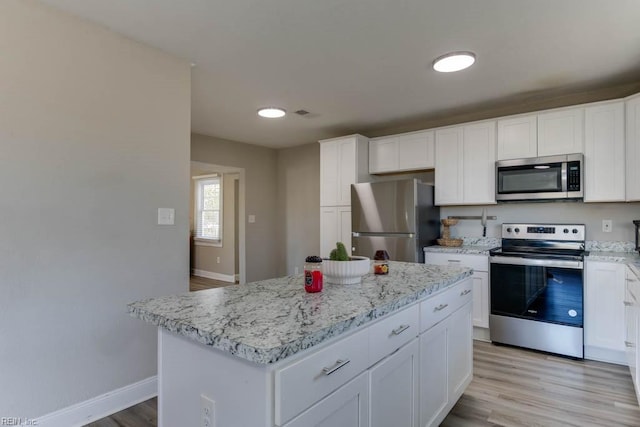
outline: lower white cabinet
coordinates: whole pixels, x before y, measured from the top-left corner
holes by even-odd
[[[285,427],[308,427],[312,426],[323,427],[369,427],[369,383],[366,372],[360,375],[299,415],[290,422],[285,425]]]
[[[625,343],[627,360],[637,398],[640,403],[640,353],[637,348],[640,343],[640,277],[637,276],[627,267],[626,272],[625,311]]]
[[[595,261],[586,260],[585,266],[584,319],[584,334],[585,358],[590,359],[622,364],[626,364],[625,357],[625,333],[624,314],[625,282],[625,265],[620,263]]]
[[[351,254],[351,207],[347,206],[324,206],[320,208],[320,228],[321,232],[320,247],[320,257],[328,257],[332,249],[336,248],[336,242],[343,242],[349,254]]]
[[[468,302],[444,320],[429,329],[420,336],[420,427],[427,427],[439,425],[460,397],[472,379],[473,372],[472,329],[472,303]]]
[[[480,328],[489,328],[489,269],[488,256],[484,255],[477,255],[425,252],[425,264],[460,266],[473,268],[474,272],[472,277],[473,285],[473,326]]]
[[[370,371],[370,427],[387,427],[391,426],[406,427],[416,427],[418,420],[418,356],[419,352],[418,339],[414,338],[411,342],[375,366]]]

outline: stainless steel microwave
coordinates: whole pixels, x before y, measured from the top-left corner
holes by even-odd
[[[496,201],[532,201],[565,199],[569,200],[582,199],[584,195],[583,165],[584,161],[583,154],[562,155],[499,161],[496,162]]]

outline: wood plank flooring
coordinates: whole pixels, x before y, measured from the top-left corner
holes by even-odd
[[[488,426],[522,427],[589,426],[640,426],[640,412],[627,367],[591,361],[576,361],[551,355],[474,341],[474,378],[467,390],[441,425],[445,427]],[[93,423],[89,427],[157,427],[156,400],[155,398]]]
[[[207,289],[229,286],[235,283],[211,279],[198,276],[190,276],[190,291],[197,291]]]

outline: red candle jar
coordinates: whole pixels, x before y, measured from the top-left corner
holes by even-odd
[[[389,256],[386,250],[376,250],[374,257],[374,273],[378,275],[383,275],[388,274],[389,270]]]

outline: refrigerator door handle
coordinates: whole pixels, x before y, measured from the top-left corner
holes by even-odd
[[[388,233],[366,232],[352,232],[352,237],[374,237],[378,236],[381,237],[390,237],[411,238],[415,238],[417,234],[413,233]]]

